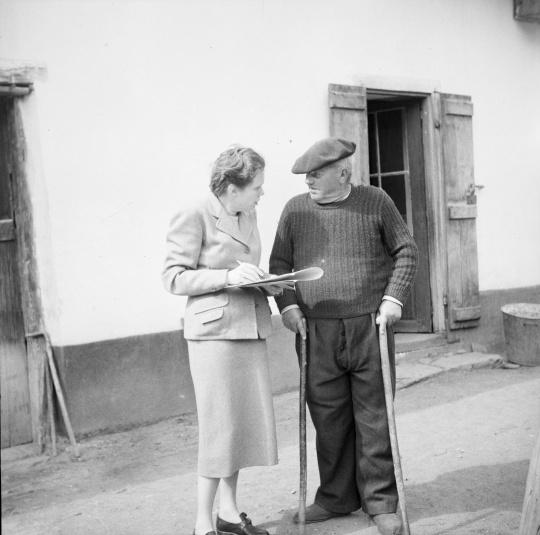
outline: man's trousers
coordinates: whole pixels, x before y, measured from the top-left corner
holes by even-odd
[[[316,431],[316,445],[320,478],[320,486],[315,497],[315,502],[327,510],[339,513],[353,512],[361,507],[369,515],[396,512],[398,499],[391,451],[379,349],[378,332],[374,313],[357,317],[341,319],[307,319],[308,333],[306,400]],[[390,327],[387,331],[393,385],[395,389],[395,363],[393,334]],[[297,335],[297,351],[299,355],[300,339]]]

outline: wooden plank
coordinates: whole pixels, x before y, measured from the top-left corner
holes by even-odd
[[[5,97],[15,97],[26,96],[32,92],[32,85],[2,84],[0,82],[0,96]]]
[[[29,399],[29,390],[27,372],[27,359],[24,335],[20,290],[16,258],[17,252],[15,241],[0,242],[0,301],[1,305],[0,318],[0,364],[1,368],[0,381],[1,409],[1,448],[32,442],[32,432]]]
[[[462,100],[448,99],[444,101],[444,113],[447,115],[455,115],[459,116],[472,117],[473,113],[473,106],[471,102]]]
[[[31,336],[27,338],[27,352],[28,374],[30,412],[32,427],[32,435],[33,441],[37,448],[38,452],[43,451],[45,444],[45,439],[47,427],[46,422],[46,393],[45,388],[46,342],[43,335]]]
[[[28,388],[25,363],[26,357],[26,351],[24,344],[2,340],[0,344],[0,380],[1,410],[1,448],[11,447],[32,442],[33,438],[31,425],[30,410],[28,402]]]
[[[33,219],[24,158],[26,151],[26,143],[22,125],[21,115],[19,110],[17,101],[15,101],[12,119],[11,149],[13,156],[13,173],[14,177],[13,184],[14,208],[16,215],[17,240],[19,245],[19,268],[21,276],[21,285],[25,326],[25,333],[31,333],[42,332],[42,312],[38,278],[37,261],[35,251]]]
[[[19,278],[22,315],[23,339],[28,334],[43,333],[42,312],[35,251],[33,222],[30,198],[27,181],[25,161],[26,145],[18,99],[0,99],[2,146],[5,152],[4,182],[9,176],[9,192],[13,205],[10,209],[10,213],[14,213],[16,221],[15,232],[17,247],[17,270]],[[21,388],[21,392],[26,395],[29,408],[32,438],[39,451],[44,443],[45,415],[44,390],[43,386],[44,376],[45,348],[43,342],[29,340],[25,357],[25,373],[26,391]]]
[[[474,181],[472,131],[472,104],[469,97],[454,95],[440,95],[442,112],[441,117],[442,158],[448,216],[447,225],[447,278],[448,321],[450,330],[478,326],[480,302],[478,280],[478,267],[476,233],[476,206],[467,204],[467,192]]]
[[[19,257],[19,271],[21,279],[22,306],[24,314],[24,323],[27,342],[28,380],[33,440],[40,451],[43,447],[46,415],[44,389],[44,381],[46,349],[45,339],[29,341],[28,335],[44,332],[41,300],[38,280],[38,267],[35,250],[33,218],[25,166],[26,143],[18,101],[16,100],[13,110],[12,121],[12,151],[14,162],[13,171],[14,179],[13,183],[14,205],[17,221],[17,239],[20,252]]]
[[[514,0],[514,17],[516,20],[530,22],[540,22],[540,0]]]
[[[23,316],[18,259],[18,245],[16,241],[13,222],[10,217],[13,212],[11,189],[11,176],[10,129],[9,114],[11,103],[4,99],[0,99],[0,215],[2,221],[0,227],[1,238],[0,243],[0,355],[1,439],[2,448],[26,443],[32,440],[29,400],[29,389],[27,375],[27,359],[25,346]]]
[[[540,531],[540,431],[537,436],[529,466],[519,530],[519,535],[537,535]]]
[[[0,242],[6,241],[10,241],[15,239],[15,228],[13,220],[9,219],[0,220]]]
[[[469,185],[474,183],[473,158],[472,119],[470,116],[450,114],[446,114],[442,117],[443,141],[442,147],[443,152],[444,180],[445,178],[446,199],[449,204],[454,203],[466,203],[466,190]]]
[[[329,84],[329,108],[336,108],[366,110],[367,108],[367,97],[365,88],[360,86],[350,86],[335,84]]]
[[[473,204],[474,205],[462,204],[449,204],[448,207],[448,215],[449,219],[475,219],[477,216],[477,206]]]
[[[410,301],[414,302],[414,316],[418,324],[416,332],[432,332],[432,307],[429,267],[427,214],[426,209],[426,198],[424,156],[422,140],[421,107],[418,100],[408,103],[406,110],[406,136],[410,175],[410,187],[412,206],[413,235],[419,250],[419,258],[415,283],[411,291]]]
[[[23,85],[31,85],[36,80],[45,78],[47,71],[44,64],[28,63],[25,64],[17,60],[12,60],[2,59],[0,62],[0,83],[16,84]]]
[[[357,184],[364,184],[369,185],[369,172],[368,129],[367,108],[366,91],[364,87],[329,84],[330,131],[330,136],[343,138],[352,141],[356,144],[356,150],[352,157],[352,183]]]
[[[430,283],[432,300],[433,328],[435,332],[447,331],[445,296],[447,292],[446,229],[446,206],[443,175],[441,156],[442,156],[442,146],[440,128],[435,127],[440,124],[440,95],[435,93],[423,101],[422,106],[423,120],[422,124],[423,132],[426,197],[429,259],[430,267]],[[446,332],[450,341],[450,333]]]
[[[472,307],[454,307],[453,312],[454,317],[454,321],[467,321],[472,320],[479,319],[481,314],[481,306],[474,306]]]

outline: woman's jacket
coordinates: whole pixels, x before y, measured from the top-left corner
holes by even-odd
[[[188,295],[184,319],[184,337],[188,340],[246,339],[266,338],[271,332],[271,314],[266,295],[261,290],[254,288],[226,288],[227,271],[237,267],[239,261],[259,265],[261,247],[255,211],[248,213],[240,212],[238,216],[228,214],[216,196],[211,193],[206,199],[187,209],[183,210],[173,218],[167,237],[167,254],[162,277],[166,289],[173,294]]]

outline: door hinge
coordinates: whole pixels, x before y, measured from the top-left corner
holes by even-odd
[[[447,294],[443,294],[443,305],[446,306],[448,305],[448,301]]]

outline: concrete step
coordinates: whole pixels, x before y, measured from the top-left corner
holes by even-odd
[[[396,350],[396,360],[409,359],[416,359],[438,355],[453,354],[470,350],[469,346],[459,342],[448,343],[444,333],[423,334],[415,333],[397,333],[395,336]]]
[[[447,342],[446,337],[444,333],[430,333],[426,334],[422,333],[395,333],[396,352],[401,353],[445,345]]]
[[[411,357],[398,359],[396,363],[396,388],[399,390],[440,374],[446,372],[454,370],[471,370],[479,368],[495,368],[504,366],[504,360],[501,355],[461,350],[455,353],[437,354],[422,357],[412,358]]]

